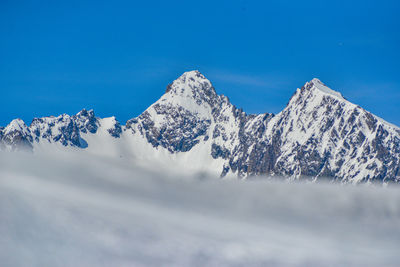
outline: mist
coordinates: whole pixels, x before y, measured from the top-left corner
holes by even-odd
[[[9,153],[1,152],[0,158],[0,266],[396,266],[400,260],[398,249],[400,238],[400,195],[398,186],[363,185],[355,186],[326,183],[290,183],[283,179],[262,178],[253,180],[221,179],[204,175],[182,176],[170,173],[144,169],[127,160],[102,157],[76,152],[35,155],[24,153]]]

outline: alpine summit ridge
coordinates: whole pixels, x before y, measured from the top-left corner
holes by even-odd
[[[122,126],[114,117],[101,119],[95,116],[93,110],[83,110],[72,116],[64,114],[56,117],[35,118],[28,127],[20,118],[14,120],[4,128],[0,128],[0,150],[10,151],[25,150],[40,153],[51,150],[75,150],[118,157],[122,157],[149,164],[159,163],[159,166],[180,171],[197,172],[204,171],[216,173],[221,176],[231,176],[246,177],[263,175],[274,176],[282,176],[292,179],[307,177],[315,180],[323,178],[352,183],[373,181],[386,182],[400,182],[400,129],[388,123],[360,107],[348,101],[339,93],[329,88],[317,79],[313,79],[295,92],[284,110],[277,114],[267,113],[256,115],[246,113],[232,105],[226,96],[218,95],[210,81],[198,71],[190,71],[185,73],[167,87],[165,94],[138,117],[129,120]]]

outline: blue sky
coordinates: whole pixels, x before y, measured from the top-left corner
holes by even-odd
[[[349,100],[395,124],[400,125],[400,17],[400,5],[399,1],[223,1],[16,1],[1,0],[0,5],[0,90],[2,99],[0,107],[0,125],[4,126],[14,118],[20,117],[29,124],[33,117],[62,114],[74,114],[83,108],[94,109],[97,116],[103,117],[115,115],[123,124],[127,119],[137,116],[164,93],[166,85],[188,70],[198,69],[213,83],[218,93],[226,94],[235,105],[250,113],[278,112],[285,107],[293,91],[316,76],[333,89],[339,91]]]

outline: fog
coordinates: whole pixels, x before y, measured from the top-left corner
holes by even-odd
[[[227,180],[201,175],[186,177],[142,169],[125,160],[105,158],[70,152],[47,155],[36,155],[13,153],[0,153],[0,266],[397,266],[400,261],[400,189],[396,186],[350,186],[322,183],[292,183],[264,178],[253,180]]]

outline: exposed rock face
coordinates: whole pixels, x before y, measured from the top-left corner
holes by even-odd
[[[165,94],[136,119],[128,121],[127,128],[131,128],[134,132],[138,132],[147,138],[148,142],[155,147],[161,146],[173,153],[178,152],[185,152],[191,149],[202,140],[210,139],[211,129],[214,128],[213,137],[215,139],[220,136],[227,139],[224,124],[229,118],[225,113],[231,113],[233,107],[226,97],[217,95],[211,83],[199,72],[195,71],[184,74],[170,85],[169,85]],[[216,128],[212,127],[216,122],[220,122]]]
[[[293,179],[305,176],[317,179],[321,177],[348,182],[371,181],[398,182],[400,178],[400,129],[388,123],[344,99],[341,94],[330,89],[317,79],[313,79],[295,92],[286,108],[277,115],[269,113],[257,115],[249,115],[232,105],[227,97],[217,94],[210,81],[197,71],[191,71],[184,74],[167,87],[165,94],[138,117],[127,121],[126,126],[122,126],[114,117],[105,119],[96,118],[93,112],[84,110],[73,116],[64,115],[34,119],[28,128],[21,120],[14,120],[7,127],[0,129],[0,149],[15,150],[20,148],[34,150],[35,145],[46,141],[51,143],[58,142],[65,146],[84,148],[89,145],[82,136],[101,135],[99,129],[103,127],[110,136],[118,139],[123,136],[137,136],[147,141],[156,151],[164,149],[172,155],[183,153],[195,153],[194,148],[203,147],[208,153],[208,157],[216,161],[221,175],[234,174],[240,177],[247,177],[255,175],[281,175]]]
[[[1,139],[1,147],[3,148],[8,147],[11,151],[20,150],[32,150],[32,137],[30,129],[26,125],[21,119],[14,119],[7,127],[3,128],[1,135],[0,133]]]
[[[107,129],[108,133],[113,137],[118,138],[121,136],[122,132],[122,127],[118,121],[113,117],[112,118],[112,125],[111,127]]]
[[[316,177],[332,177],[336,179],[357,181],[366,180],[392,180],[396,182],[399,178],[400,132],[398,128],[387,123],[374,116],[360,107],[345,100],[339,93],[332,91],[318,80],[314,79],[296,92],[291,99],[287,107],[268,124],[268,132],[262,137],[265,142],[264,152],[257,156],[269,155],[257,161],[256,164],[262,166],[270,164],[270,169],[257,170],[255,174],[265,173],[276,174],[293,177],[307,176]]]
[[[77,114],[73,116],[71,116],[64,114],[57,117],[51,116],[52,117],[34,118],[29,128],[33,134],[32,138],[37,142],[45,140],[51,143],[54,142],[59,142],[65,146],[74,146],[83,148],[87,146],[86,142],[81,137],[81,133],[96,133],[98,126],[98,119],[94,115],[93,110],[88,111],[84,109]]]

